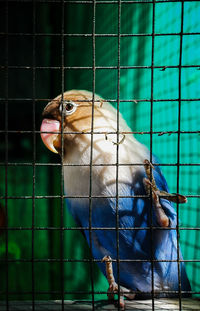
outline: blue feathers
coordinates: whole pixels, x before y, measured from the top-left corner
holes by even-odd
[[[143,181],[145,174],[145,169],[138,171],[134,178],[134,182],[132,185],[126,184],[122,185],[124,198],[119,198],[118,203],[119,227],[119,259],[123,261],[120,264],[120,280],[117,280],[117,265],[115,261],[113,264],[114,275],[117,283],[130,290],[137,291],[139,296],[149,297],[152,289],[152,269],[151,258],[155,260],[153,267],[154,274],[153,281],[155,294],[160,297],[171,296],[177,296],[173,291],[179,292],[178,276],[177,251],[177,234],[176,229],[169,229],[176,227],[176,214],[172,205],[167,199],[160,199],[163,210],[170,220],[170,228],[160,228],[155,215],[154,209],[149,198],[145,198],[146,193]],[[94,198],[92,202],[92,250],[94,258],[100,261],[105,255],[109,255],[114,261],[117,260],[116,210],[116,200],[113,198]],[[89,227],[89,206],[86,202],[85,206],[75,201],[69,201],[69,207],[74,217],[82,227]],[[161,190],[168,191],[166,182],[159,168],[155,168],[154,176],[157,187]],[[185,270],[184,263],[180,263],[181,285],[181,291],[190,291],[190,285]],[[102,272],[106,275],[105,267],[104,263],[99,262],[98,264]],[[89,230],[84,231],[87,240],[90,246]],[[151,223],[154,228],[151,232],[150,228]]]

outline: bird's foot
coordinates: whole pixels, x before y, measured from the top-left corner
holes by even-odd
[[[168,227],[170,223],[169,219],[165,213],[160,203],[160,198],[164,198],[170,201],[178,203],[186,203],[188,199],[184,196],[180,194],[171,194],[165,191],[161,190],[157,188],[153,173],[154,167],[146,158],[144,161],[144,166],[147,177],[143,179],[144,184],[146,191],[149,196],[150,196],[152,192],[152,198],[155,208],[155,209],[157,220],[161,227]]]
[[[109,289],[108,287],[107,295],[109,300],[114,300],[114,295],[118,293],[118,286],[116,282],[113,282],[109,284]]]
[[[113,283],[109,284],[109,287],[107,292],[108,300],[112,302],[113,300],[114,302],[114,295],[117,294],[118,294],[119,289],[117,283],[115,282],[111,282]],[[122,291],[120,287],[120,297],[119,302],[121,310],[125,310],[125,304],[123,291]]]
[[[114,295],[119,293],[119,289],[118,285],[115,281],[113,273],[112,262],[112,260],[110,256],[103,256],[105,257],[101,260],[106,263],[106,274],[109,285],[108,291],[107,292],[108,300],[113,301],[114,301]],[[121,310],[124,310],[125,308],[124,295],[122,290],[120,287],[120,299],[119,301]]]

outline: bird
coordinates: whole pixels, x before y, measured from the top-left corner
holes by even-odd
[[[92,254],[103,274],[107,277],[109,285],[108,292],[108,298],[113,299],[115,293],[120,294],[120,307],[124,308],[124,296],[131,299],[158,297],[177,297],[181,290],[182,295],[187,297],[191,289],[177,236],[177,216],[172,202],[186,203],[187,198],[180,194],[171,194],[156,157],[141,143],[136,139],[120,112],[111,104],[100,96],[86,90],[71,90],[59,95],[47,104],[43,111],[40,131],[42,140],[48,149],[62,157],[64,180],[64,187],[68,209],[74,218],[78,226],[82,227],[86,239],[91,249]]]

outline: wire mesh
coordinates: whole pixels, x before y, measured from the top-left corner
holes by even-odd
[[[177,264],[179,268],[179,310],[182,310],[182,294],[180,280],[180,263],[185,262],[192,288],[192,292],[195,297],[200,294],[198,273],[200,269],[200,215],[198,210],[199,198],[199,133],[200,97],[198,84],[200,79],[199,47],[200,33],[199,21],[200,7],[199,1],[109,1],[95,0],[91,1],[37,0],[1,1],[0,8],[0,38],[2,48],[0,58],[0,100],[1,118],[0,123],[1,151],[0,168],[1,174],[0,199],[5,208],[6,224],[0,228],[0,272],[1,276],[0,293],[1,300],[6,300],[6,307],[9,311],[9,300],[32,299],[32,310],[35,310],[35,299],[61,299],[64,311],[64,299],[91,298],[94,311],[96,299],[106,298],[107,283],[95,265],[99,260],[92,258],[92,230],[116,230],[117,252],[117,276],[120,280],[120,262],[133,260],[120,260],[119,255],[119,220],[118,205],[120,199],[130,197],[118,195],[118,171],[120,166],[127,165],[119,162],[119,134],[133,135],[148,147],[152,158],[154,152],[162,161],[161,166],[172,192],[181,192],[187,196],[189,203],[186,207],[176,206],[178,219],[176,228],[155,228],[161,230],[177,230]],[[44,107],[54,96],[62,92],[62,101],[65,89],[88,89],[93,92],[92,105],[94,110],[94,94],[98,93],[117,108],[117,125],[116,164],[108,164],[116,167],[116,195],[112,197],[116,203],[116,227],[92,227],[92,207],[95,199],[102,196],[93,195],[93,167],[103,165],[93,163],[93,135],[102,133],[94,130],[92,117],[91,129],[86,133],[91,135],[91,151],[89,164],[84,164],[90,168],[90,187],[89,196],[69,196],[64,194],[64,167],[69,166],[83,166],[78,164],[66,164],[47,152],[40,141],[40,130],[41,114]],[[89,227],[84,228],[77,226],[65,207],[65,198],[89,198]],[[119,110],[123,115],[133,131],[127,133],[119,132]],[[155,310],[154,297],[154,266],[157,261],[151,254],[152,281],[152,310]],[[91,251],[88,248],[79,230],[89,230]],[[122,230],[149,230],[151,237],[154,229],[152,222],[150,227],[129,227]],[[180,259],[179,250],[179,241],[181,246],[184,259]],[[64,153],[64,142],[62,137],[62,156]],[[60,135],[64,136],[63,126]],[[118,303],[121,296],[118,290]]]

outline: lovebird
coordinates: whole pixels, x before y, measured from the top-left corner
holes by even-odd
[[[179,245],[177,241],[177,217],[172,202],[185,203],[187,200],[185,196],[178,194],[170,194],[167,183],[162,173],[157,160],[144,145],[137,141],[120,113],[108,102],[99,96],[83,90],[71,90],[53,99],[43,110],[43,120],[41,126],[41,138],[45,145],[53,152],[58,153],[63,157],[64,168],[64,183],[67,205],[78,226],[82,227],[86,239],[102,273],[107,277],[109,285],[108,292],[108,298],[113,299],[114,292],[129,298],[151,298],[153,293],[154,297],[177,297],[181,289],[182,296],[188,296],[191,289]],[[122,309],[124,304],[121,298],[120,302]]]

